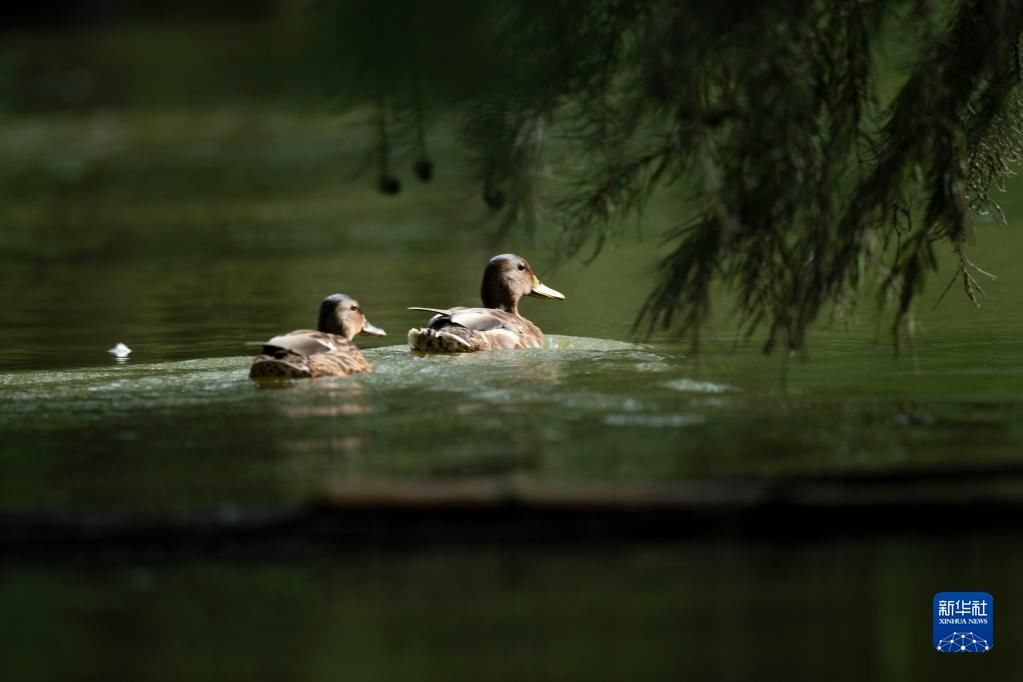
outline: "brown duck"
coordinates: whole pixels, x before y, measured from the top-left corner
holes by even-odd
[[[563,294],[541,283],[526,260],[514,254],[502,254],[492,258],[485,268],[481,286],[482,308],[459,307],[448,309],[414,307],[409,309],[436,313],[426,327],[409,329],[408,338],[409,347],[414,351],[441,353],[471,352],[495,349],[519,349],[543,347],[544,335],[535,324],[520,315],[518,308],[519,301],[524,295],[552,299],[565,299]]]
[[[250,377],[254,379],[287,377],[294,378],[313,378],[327,376],[339,376],[372,371],[371,367],[352,340],[359,333],[376,336],[385,336],[385,331],[368,322],[356,300],[344,294],[333,294],[321,302],[316,330],[298,330],[272,338],[263,344],[262,354],[254,358],[250,371]]]

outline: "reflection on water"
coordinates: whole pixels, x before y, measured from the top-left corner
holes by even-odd
[[[322,380],[298,380],[264,381],[256,382],[257,389],[266,390],[286,390],[311,392],[309,401],[301,404],[287,403],[280,403],[281,414],[285,417],[301,418],[306,417],[348,417],[367,414],[369,410],[363,385],[348,378],[326,378]]]
[[[247,680],[512,680],[690,680],[950,680],[949,668],[968,665],[992,680],[1014,679],[1023,633],[1011,624],[1011,606],[1023,599],[1019,574],[1023,551],[1015,539],[958,537],[923,539],[899,537],[781,545],[726,541],[671,546],[574,549],[478,548],[460,552],[385,552],[257,561],[253,559],[61,561],[42,566],[0,565],[1,656],[8,679],[109,679],[113,660],[119,678],[213,680],[240,674]],[[982,660],[948,660],[931,649],[929,614],[934,593],[961,584],[989,589],[1005,617],[996,624],[996,649]],[[60,656],[39,656],[40,641],[51,647],[59,636]]]
[[[732,392],[737,390],[737,387],[705,381],[696,381],[686,378],[681,378],[668,381],[664,383],[664,386],[682,392],[715,394]]]

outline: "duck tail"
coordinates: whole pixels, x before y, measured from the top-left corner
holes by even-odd
[[[267,355],[261,355],[254,358],[250,371],[250,378],[255,379],[288,378],[307,378],[311,376],[311,371],[307,362],[297,362],[295,356],[283,358],[278,358]]]
[[[475,345],[461,336],[448,331],[429,328],[413,328],[408,331],[408,345],[414,351],[429,353],[448,353],[471,352],[477,349]]]

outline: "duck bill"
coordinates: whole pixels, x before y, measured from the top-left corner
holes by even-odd
[[[362,334],[374,336],[386,336],[386,332],[382,329],[372,324],[367,320],[364,325],[361,331]]]
[[[532,289],[529,295],[542,298],[564,300],[565,296],[560,292],[549,287],[543,284],[537,279],[535,279]]]

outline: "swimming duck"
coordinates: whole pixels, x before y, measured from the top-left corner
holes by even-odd
[[[369,323],[356,300],[344,294],[333,294],[321,302],[316,330],[298,330],[270,339],[263,344],[262,354],[254,358],[249,375],[254,379],[277,377],[312,378],[327,376],[340,376],[371,371],[371,367],[352,340],[359,333],[376,336],[386,336],[384,330]]]
[[[518,308],[519,300],[524,296],[564,300],[563,294],[541,283],[526,260],[514,254],[502,254],[491,258],[484,271],[481,287],[481,296],[484,308],[459,307],[448,309],[413,307],[408,309],[435,313],[426,327],[409,329],[408,338],[409,347],[414,351],[450,353],[502,349],[542,348],[544,339],[542,331],[533,323],[520,315]]]

